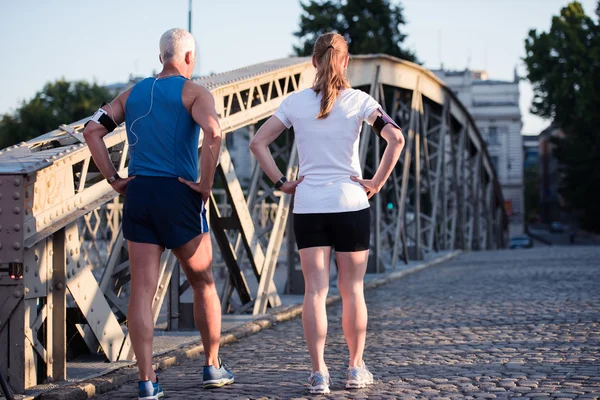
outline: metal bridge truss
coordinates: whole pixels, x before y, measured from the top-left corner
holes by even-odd
[[[126,327],[129,279],[127,247],[120,228],[122,203],[99,173],[82,136],[84,119],[0,152],[0,364],[17,393],[41,383],[66,379],[67,333],[78,332],[91,352],[102,352],[109,361],[134,359]],[[396,264],[450,249],[491,249],[506,246],[506,224],[502,194],[484,144],[469,114],[447,87],[435,76],[419,66],[383,55],[353,57],[349,72],[351,84],[372,94],[403,127],[406,143],[401,159],[382,191],[372,199],[373,220],[370,272],[380,272],[395,268]],[[210,226],[217,251],[214,257],[226,265],[225,285],[220,289],[224,312],[259,314],[282,303],[273,281],[279,257],[286,257],[289,265],[288,290],[302,291],[302,283],[291,224],[292,197],[275,190],[255,162],[248,187],[242,187],[228,149],[223,145],[210,207]],[[223,131],[229,134],[246,126],[251,135],[256,125],[270,116],[288,94],[311,86],[315,74],[309,58],[290,58],[265,63],[197,80],[213,93]],[[168,327],[177,330],[180,320],[180,297],[190,286],[182,277],[174,255],[167,250],[162,256],[159,284],[153,305],[155,323],[165,298],[168,302]],[[364,125],[359,153],[366,177],[372,176],[379,163],[385,144]],[[298,166],[292,131],[287,131],[271,147],[274,157],[289,179],[295,179]],[[113,161],[122,176],[127,176],[128,146],[123,126],[104,138]],[[258,289],[252,290],[248,280],[253,280]],[[279,254],[283,246],[288,254]]]

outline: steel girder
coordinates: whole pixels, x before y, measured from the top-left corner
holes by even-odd
[[[10,383],[18,393],[43,381],[63,380],[66,376],[66,303],[75,304],[84,319],[75,326],[92,352],[100,349],[109,360],[129,359],[133,357],[126,329],[128,268],[126,245],[120,229],[121,201],[98,173],[82,136],[84,119],[0,152],[0,214],[2,218],[0,236],[0,347],[0,367],[10,365]],[[407,145],[391,178],[372,200],[373,223],[371,272],[394,268],[399,259],[422,258],[430,253],[457,248],[474,249],[505,247],[506,225],[502,194],[484,144],[471,117],[449,89],[432,74],[417,65],[382,55],[354,57],[349,70],[350,83],[371,93],[403,127]],[[222,294],[223,309],[239,313],[252,309],[255,314],[280,304],[273,278],[289,219],[291,197],[273,189],[255,162],[249,187],[242,188],[227,148],[223,147],[216,177],[224,190],[215,190],[210,207],[211,232],[229,273]],[[268,62],[197,80],[213,93],[224,133],[260,122],[271,115],[289,93],[311,86],[315,72],[308,58],[291,58]],[[159,283],[153,305],[155,321],[165,297],[169,299],[169,326],[176,329],[179,297],[190,285],[180,282],[177,261],[170,251],[163,253]],[[379,163],[384,144],[365,126],[359,151],[366,177],[373,174]],[[272,144],[272,152],[290,180],[297,174],[297,159],[292,132],[287,132],[284,139]],[[104,138],[113,162],[121,174],[127,176],[128,146],[122,126]],[[287,262],[298,260],[292,234],[287,234]],[[7,262],[13,272],[23,268],[22,280],[10,279]],[[258,288],[253,294],[246,279],[256,279]]]

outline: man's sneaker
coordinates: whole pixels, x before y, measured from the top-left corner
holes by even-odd
[[[363,361],[362,367],[354,367],[348,368],[346,388],[349,389],[360,388],[364,388],[369,385],[373,384],[373,377],[372,373],[368,370],[366,366]]]
[[[149,380],[145,381],[139,381],[138,388],[138,400],[156,400],[164,396],[164,394],[158,382],[158,378],[157,376],[157,381],[155,384]]]
[[[209,366],[204,366],[203,373],[203,388],[207,389],[221,387],[230,384],[234,383],[234,377],[233,375],[222,362],[219,358],[220,368],[218,369],[211,365]]]
[[[330,393],[330,379],[329,375],[322,374],[322,373],[318,371],[311,374],[308,381],[308,387],[311,394],[326,394]]]

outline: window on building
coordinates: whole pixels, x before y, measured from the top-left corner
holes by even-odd
[[[496,171],[497,175],[498,173],[499,175],[498,166],[499,157],[497,156],[490,156],[491,161],[495,171]]]
[[[487,139],[488,144],[497,144],[499,143],[498,138],[498,128],[495,126],[489,126],[488,129],[488,141]]]

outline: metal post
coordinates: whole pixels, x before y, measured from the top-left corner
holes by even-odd
[[[189,0],[189,4],[188,19],[188,30],[191,34],[192,32],[192,0]]]

